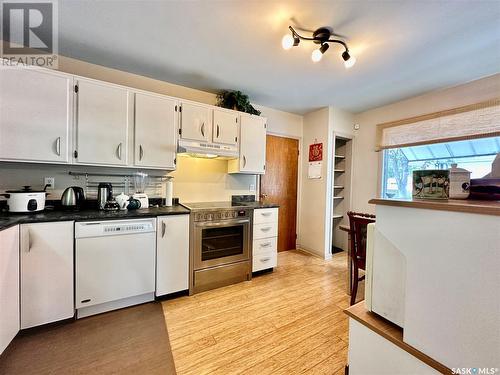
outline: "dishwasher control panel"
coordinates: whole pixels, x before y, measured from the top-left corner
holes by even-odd
[[[129,234],[135,234],[155,232],[156,225],[156,221],[155,217],[150,219],[128,220],[118,220],[87,222],[79,222],[75,223],[75,237],[78,238],[122,235]]]

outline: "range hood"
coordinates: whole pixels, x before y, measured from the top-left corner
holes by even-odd
[[[194,157],[207,158],[234,159],[239,158],[239,151],[237,145],[228,145],[205,142],[184,140],[180,139],[178,142],[177,154],[186,154]]]

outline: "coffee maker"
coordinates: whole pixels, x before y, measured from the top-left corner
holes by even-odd
[[[104,210],[107,202],[113,200],[113,195],[112,184],[110,183],[101,182],[98,186],[98,195],[97,199],[98,203],[98,206],[100,210]]]

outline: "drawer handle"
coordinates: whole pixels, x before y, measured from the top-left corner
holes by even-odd
[[[262,249],[262,247],[267,247],[271,246],[271,242],[266,242],[268,243],[263,243],[260,245]]]
[[[266,212],[268,213],[261,213],[262,216],[266,216],[267,217],[272,215],[272,213],[270,212]]]
[[[266,258],[262,258],[261,261],[262,262],[266,262],[272,259],[269,257]]]
[[[272,227],[268,227],[264,228],[261,228],[261,231],[265,231],[266,232],[270,230],[271,228]]]

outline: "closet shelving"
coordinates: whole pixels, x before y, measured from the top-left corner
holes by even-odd
[[[345,233],[339,229],[339,225],[348,225],[348,218],[346,214],[350,207],[350,182],[351,170],[352,148],[352,140],[343,136],[334,135],[334,142],[333,189],[332,190],[333,195],[332,212],[332,253],[335,253],[347,250],[347,239]]]

